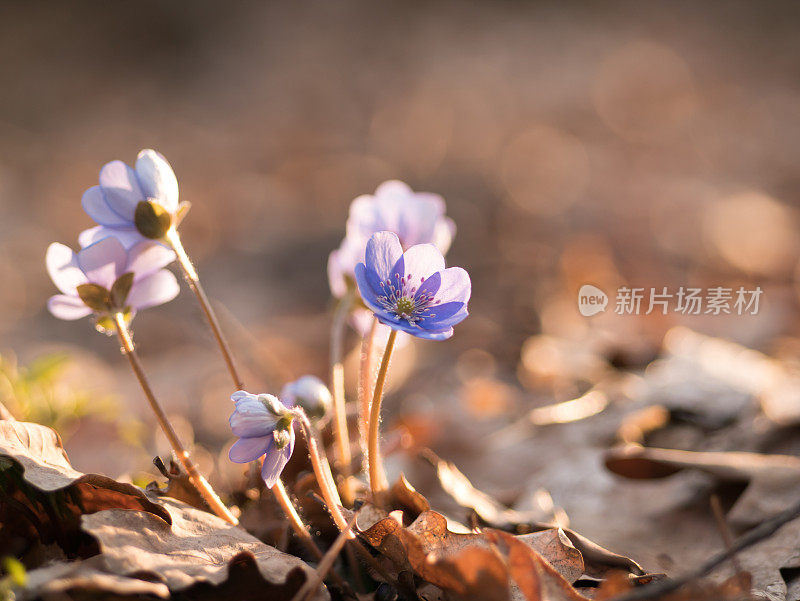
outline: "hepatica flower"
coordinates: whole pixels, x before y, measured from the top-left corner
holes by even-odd
[[[387,230],[396,234],[403,249],[419,244],[432,243],[443,255],[449,250],[455,231],[455,223],[445,215],[445,203],[440,195],[413,191],[405,183],[394,180],[385,182],[378,187],[374,195],[361,195],[351,203],[346,229],[346,236],[339,248],[331,253],[328,264],[329,283],[334,296],[341,297],[348,291],[348,284],[353,284],[355,267],[365,259],[365,249],[367,242],[374,233]]]
[[[140,242],[127,251],[118,239],[109,237],[88,246],[76,253],[63,244],[54,243],[49,246],[46,255],[46,264],[50,277],[61,293],[50,298],[47,307],[56,318],[74,320],[93,314],[97,316],[99,327],[109,330],[114,329],[109,320],[115,313],[123,313],[129,321],[136,311],[164,303],[174,298],[179,293],[179,286],[174,275],[163,268],[175,259],[174,252],[152,241]]]
[[[231,397],[235,404],[235,409],[229,420],[232,431],[239,438],[229,451],[229,459],[236,463],[248,463],[264,456],[261,473],[267,487],[272,488],[276,483],[281,473],[291,456],[295,441],[295,436],[292,424],[293,416],[289,408],[272,395],[266,394],[255,395],[244,391],[237,391]]]
[[[148,149],[140,152],[133,168],[118,160],[107,163],[100,171],[98,185],[88,189],[82,197],[83,210],[100,225],[81,233],[79,240],[83,247],[111,235],[117,237],[127,249],[144,239],[162,241],[170,228],[176,227],[189,207],[189,203],[179,203],[178,182],[170,165],[160,153]]]
[[[470,278],[466,271],[458,267],[445,268],[445,262],[441,252],[432,244],[421,244],[413,246],[404,252],[397,234],[387,231],[373,234],[366,246],[365,261],[356,265],[355,274],[359,290],[365,305],[371,309],[380,322],[394,329],[422,338],[438,340],[449,338],[453,333],[453,327],[468,316],[467,305],[471,291]]]

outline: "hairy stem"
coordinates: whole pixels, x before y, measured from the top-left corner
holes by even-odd
[[[369,330],[362,340],[359,373],[359,387],[358,396],[359,410],[358,415],[359,437],[362,455],[365,462],[368,455],[368,446],[367,441],[371,395],[373,385],[374,355],[375,339],[379,323],[374,316]]]
[[[371,403],[368,436],[368,450],[369,480],[374,502],[378,501],[386,489],[385,483],[386,479],[384,474],[382,461],[379,450],[379,431],[380,413],[383,390],[390,360],[397,334],[397,331],[393,329],[390,333],[380,366]]]
[[[296,407],[292,412],[300,423],[302,430],[307,441],[309,453],[313,469],[324,500],[336,526],[342,532],[349,530],[347,522],[341,510],[341,500],[338,492],[333,484],[333,480],[328,462],[321,459],[319,448],[314,430],[304,411]],[[348,538],[354,538],[353,534],[349,531]]]
[[[288,519],[295,533],[303,542],[315,558],[318,560],[322,559],[323,555],[321,551],[314,541],[309,531],[301,519],[294,506],[282,481],[279,478],[271,490]]]
[[[115,313],[114,319],[119,339],[122,346],[122,351],[126,355],[156,418],[178,460],[186,471],[190,482],[198,491],[215,514],[231,524],[238,524],[237,520],[222,502],[205,478],[200,473],[195,465],[191,460],[188,453],[180,441],[169,420],[156,398],[151,388],[135,349],[131,335],[122,313]]]
[[[347,318],[352,308],[354,300],[354,292],[348,292],[338,303],[333,320],[331,332],[330,361],[330,372],[334,409],[334,419],[333,424],[337,464],[344,478],[343,492],[348,504],[352,504],[354,495],[350,478],[352,474],[350,442],[346,414],[346,407],[343,356],[344,339]]]
[[[178,262],[184,273],[187,282],[199,302],[221,352],[236,389],[240,390],[244,388],[244,384],[238,372],[228,343],[221,330],[217,317],[205,292],[199,280],[198,275],[187,254],[176,230],[172,228],[168,232],[166,236],[168,242],[176,253]]]

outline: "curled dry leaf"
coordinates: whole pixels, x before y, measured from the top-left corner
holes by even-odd
[[[118,482],[108,477],[96,474],[84,474],[71,467],[58,435],[52,430],[38,424],[2,420],[0,424],[0,521],[4,526],[0,531],[0,554],[24,553],[29,567],[35,567],[41,564],[40,554],[35,551],[38,545],[50,546],[54,544],[69,558],[84,557],[97,551],[93,539],[81,534],[79,523],[81,515],[112,508],[146,511],[167,521],[171,519],[168,512],[148,498],[142,490],[130,484]]]
[[[578,593],[562,576],[555,568],[530,546],[513,536],[505,532],[497,530],[488,530],[485,534],[488,540],[500,550],[507,559],[509,575],[513,580],[521,593],[527,601],[583,601],[587,598]]]
[[[711,475],[721,481],[730,482],[748,483],[747,487],[726,516],[733,524],[744,527],[757,524],[792,506],[797,501],[797,490],[800,485],[800,459],[792,456],[763,454],[743,452],[701,452],[629,446],[611,450],[606,454],[605,465],[613,473],[629,478],[638,479],[662,478],[686,469],[695,469]]]
[[[430,505],[427,499],[411,485],[402,473],[401,473],[397,481],[390,489],[390,495],[393,506],[398,506],[415,517],[424,512],[430,510]]]
[[[398,572],[408,571],[460,598],[500,600],[517,599],[519,589],[531,586],[519,573],[516,578],[509,572],[518,569],[519,557],[525,557],[525,566],[537,565],[535,574],[541,574],[546,581],[549,596],[541,597],[549,601],[563,601],[583,598],[572,590],[570,583],[578,579],[584,572],[583,557],[561,530],[553,529],[518,537],[499,531],[476,533],[457,533],[449,530],[446,517],[433,511],[423,512],[407,529],[391,515],[359,534],[383,555],[394,563]],[[510,582],[518,577],[521,581],[516,586]],[[502,550],[497,548],[498,541],[503,541]]]
[[[503,558],[476,535],[470,534],[456,534],[448,531],[446,517],[432,511],[423,512],[407,529],[393,517],[384,518],[359,535],[396,566],[398,572],[409,571],[426,581],[448,591],[457,598],[491,601],[510,601],[507,572]]]
[[[439,482],[443,490],[461,506],[473,510],[484,523],[499,530],[536,531],[530,538],[519,536],[520,540],[529,544],[534,542],[556,538],[559,542],[566,538],[571,546],[581,556],[580,565],[585,573],[593,577],[602,578],[610,570],[623,570],[635,575],[644,575],[644,571],[638,563],[627,557],[611,552],[569,528],[554,528],[552,524],[542,521],[544,517],[539,511],[517,511],[506,507],[491,496],[475,487],[466,476],[453,463],[442,460],[430,451],[423,455],[436,468]],[[573,583],[581,574],[572,578],[578,562],[573,559],[573,552],[569,548],[557,546],[548,548],[535,548],[558,569],[563,565],[562,575]]]
[[[165,498],[160,502],[171,518],[171,525],[149,513],[137,511],[107,510],[82,517],[82,529],[98,540],[105,567],[111,572],[124,576],[151,574],[167,585],[171,591],[180,591],[199,584],[215,587],[227,583],[231,563],[250,565],[254,567],[267,588],[271,585],[282,587],[294,570],[301,570],[308,577],[313,577],[313,570],[302,561],[266,545],[239,527],[231,525],[217,517],[176,500]],[[328,598],[327,591],[321,590],[312,598],[320,600]],[[266,595],[263,586],[258,595]]]

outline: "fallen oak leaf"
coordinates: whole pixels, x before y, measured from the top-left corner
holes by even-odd
[[[82,516],[82,529],[98,540],[105,567],[111,572],[126,576],[152,574],[165,583],[172,592],[181,591],[198,584],[220,586],[228,580],[231,562],[251,559],[261,577],[268,583],[281,586],[295,568],[301,569],[307,578],[313,577],[314,571],[301,560],[266,545],[238,526],[234,526],[215,516],[173,499],[165,498],[161,500],[162,507],[171,515],[171,525],[148,513],[139,511],[107,510]],[[328,599],[327,591],[321,589],[313,599]]]
[[[721,481],[747,483],[747,487],[736,501],[726,517],[731,523],[743,527],[755,525],[791,506],[797,499],[797,489],[800,484],[800,461],[797,457],[784,455],[772,455],[744,452],[701,452],[643,447],[632,445],[609,450],[606,454],[605,465],[610,471],[618,475],[633,479],[663,478],[687,469],[693,469],[709,474]]]
[[[498,530],[487,530],[485,535],[490,542],[498,547],[507,560],[509,575],[514,581],[527,601],[585,601],[587,598],[577,592],[563,576],[545,559],[534,549],[508,533]]]
[[[76,500],[80,505],[83,512],[88,513],[109,508],[121,508],[147,511],[167,521],[171,520],[169,514],[158,505],[152,502],[141,489],[131,484],[118,482],[111,478],[97,474],[85,474],[76,470],[71,466],[58,434],[54,430],[38,424],[18,421],[0,420],[0,457],[7,457],[22,467],[24,480],[38,490],[47,493],[63,490],[71,487],[77,494]]]
[[[572,543],[564,531],[559,527],[514,537],[504,532],[516,541],[531,548],[548,561],[564,579],[571,583],[577,581],[585,572],[584,558],[581,553]]]
[[[602,577],[610,570],[624,570],[636,575],[642,575],[646,573],[639,564],[632,559],[610,551],[568,528],[554,528],[553,524],[542,521],[543,513],[538,511],[519,511],[508,508],[486,493],[476,488],[467,477],[453,463],[442,460],[432,452],[427,450],[421,455],[436,468],[441,488],[460,505],[473,510],[484,523],[494,528],[502,530],[534,530],[538,532],[557,531],[563,532],[573,546],[581,553],[584,572],[593,577]],[[550,556],[544,551],[545,558],[559,566],[559,555]],[[563,575],[569,580],[572,572],[564,571]]]
[[[395,484],[390,489],[389,493],[391,506],[398,506],[410,514],[415,518],[420,514],[431,509],[430,504],[426,498],[411,485],[402,472]]]
[[[27,582],[25,588],[15,591],[18,601],[25,601],[43,598],[73,598],[77,594],[95,594],[113,596],[123,596],[144,595],[165,599],[170,597],[169,589],[165,584],[112,574],[102,570],[93,559],[83,561],[65,562],[54,564],[27,572]]]
[[[507,572],[503,559],[479,535],[451,533],[447,528],[447,519],[434,511],[423,512],[407,529],[395,517],[386,517],[358,534],[396,566],[398,572],[412,572],[424,580],[446,590],[456,598],[486,601],[510,601]]]

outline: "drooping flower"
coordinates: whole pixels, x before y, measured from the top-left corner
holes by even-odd
[[[367,242],[375,232],[390,231],[397,235],[403,250],[415,245],[428,243],[435,245],[443,255],[448,251],[455,233],[455,223],[445,215],[445,203],[441,196],[431,193],[415,192],[403,182],[392,180],[379,185],[374,195],[361,195],[351,202],[346,229],[346,236],[339,247],[329,255],[328,274],[331,291],[337,297],[342,297],[354,283],[356,264],[364,261]]]
[[[98,319],[98,326],[111,330],[108,319],[115,313],[123,313],[129,321],[136,311],[164,303],[176,297],[180,288],[174,274],[163,268],[175,259],[175,252],[151,241],[140,242],[127,251],[116,237],[109,237],[90,245],[77,252],[60,243],[54,243],[49,246],[46,255],[46,264],[49,275],[61,293],[51,297],[48,302],[48,308],[55,317],[67,320],[76,320],[94,313]]]
[[[406,332],[417,337],[438,340],[449,338],[453,333],[453,327],[468,316],[467,305],[471,292],[470,278],[466,271],[458,267],[445,268],[445,261],[440,251],[433,244],[421,244],[413,246],[404,252],[397,235],[386,231],[373,234],[366,246],[365,262],[357,264],[355,272],[357,284],[363,301],[374,313],[380,322],[395,330]]]
[[[109,236],[115,236],[128,249],[144,239],[162,241],[170,228],[176,226],[189,207],[189,203],[179,203],[178,183],[172,168],[163,156],[154,150],[147,149],[140,151],[134,169],[118,159],[103,166],[99,175],[99,185],[89,188],[82,197],[83,210],[99,225],[80,233],[79,241],[83,247]]]
[[[293,416],[290,410],[273,395],[265,394],[254,395],[245,391],[237,391],[230,398],[236,405],[229,421],[233,434],[239,438],[229,450],[229,459],[236,463],[248,463],[264,456],[261,473],[267,487],[272,489],[292,454],[295,441],[295,435],[292,424]]]
[[[279,396],[280,400],[288,407],[301,407],[310,418],[323,419],[328,413],[332,404],[332,396],[327,386],[318,378],[312,375],[305,375],[294,381],[287,383],[282,389]]]

